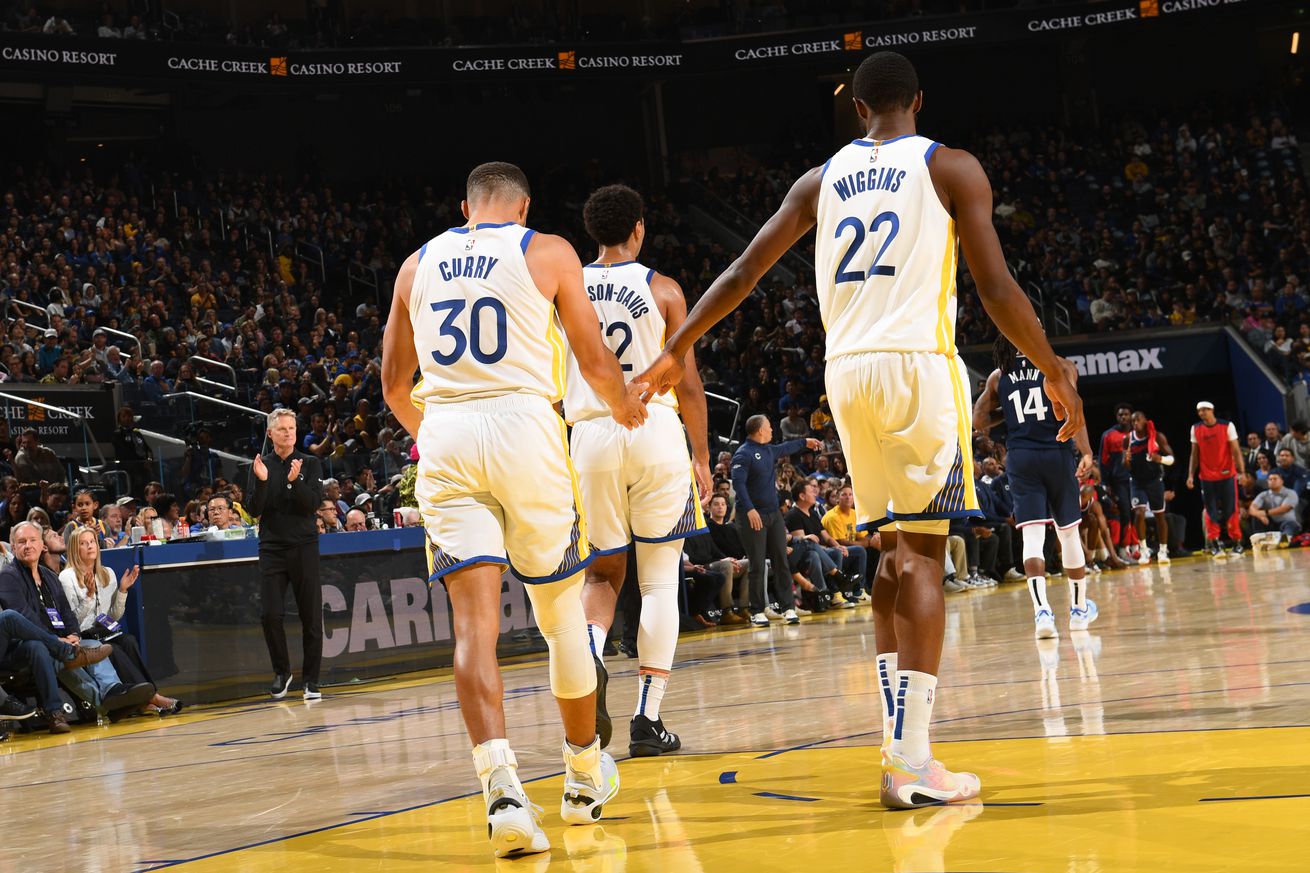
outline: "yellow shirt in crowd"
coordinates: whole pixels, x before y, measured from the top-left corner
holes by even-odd
[[[821,523],[830,536],[839,541],[853,541],[858,539],[856,514],[854,510],[845,511],[839,506],[834,506],[824,514]]]

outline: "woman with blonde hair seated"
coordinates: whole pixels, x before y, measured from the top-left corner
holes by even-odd
[[[84,527],[69,530],[66,536],[67,567],[58,575],[66,596],[78,620],[80,634],[93,638],[113,635],[125,612],[128,593],[139,577],[139,568],[134,566],[119,581],[114,571],[101,563],[99,536],[94,529]],[[125,684],[132,685],[143,683],[156,684],[149,674],[136,640],[124,631],[111,637],[114,650],[111,661]],[[177,713],[184,706],[180,701],[156,693],[143,712],[164,715]]]

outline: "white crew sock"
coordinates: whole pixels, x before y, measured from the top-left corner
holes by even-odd
[[[883,726],[895,717],[896,712],[895,693],[896,695],[897,660],[898,656],[896,652],[877,654],[875,660],[880,690],[880,697]]]
[[[1069,587],[1071,608],[1078,609],[1086,609],[1086,578],[1076,579],[1069,578]]]
[[[1050,610],[1046,589],[1047,582],[1044,575],[1038,576],[1030,576],[1028,579],[1028,586],[1030,595],[1032,599],[1035,613],[1044,610]]]
[[[668,675],[648,672],[639,672],[639,684],[637,702],[634,716],[644,716],[652,721],[658,721],[660,707],[668,682]]]
[[[603,662],[603,650],[605,641],[608,633],[607,629],[598,624],[588,623],[587,628],[591,652],[595,657]]]
[[[896,717],[891,752],[902,757],[913,766],[922,766],[931,756],[929,734],[937,677],[929,674],[908,670],[899,670],[896,703]]]

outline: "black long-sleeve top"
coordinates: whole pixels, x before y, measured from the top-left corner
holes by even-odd
[[[252,481],[244,507],[249,514],[259,518],[259,539],[261,547],[294,547],[317,541],[318,534],[314,514],[322,499],[321,466],[319,459],[296,449],[284,460],[273,451],[263,455],[262,459],[268,470],[268,479],[261,481],[251,473]],[[291,462],[297,458],[303,462],[297,479],[288,482],[287,475]]]

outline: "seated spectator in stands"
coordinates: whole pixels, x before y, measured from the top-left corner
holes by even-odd
[[[70,514],[68,506],[69,490],[67,485],[61,481],[46,485],[43,490],[42,506],[47,516],[46,526],[61,530],[66,523]]]
[[[1278,450],[1276,471],[1281,475],[1284,487],[1298,494],[1304,489],[1307,483],[1307,473],[1306,469],[1295,463],[1293,450],[1285,447]]]
[[[52,527],[44,527],[42,538],[44,550],[40,560],[43,566],[51,570],[56,575],[63,570],[65,564],[66,546],[64,539],[60,532]]]
[[[804,416],[800,406],[793,403],[788,406],[787,415],[780,421],[780,430],[784,441],[806,438],[810,433],[809,423]]]
[[[1269,454],[1262,451],[1256,454],[1255,464],[1246,468],[1252,472],[1258,481],[1262,482],[1266,481],[1269,474],[1274,468]]]
[[[316,513],[315,518],[316,529],[318,534],[321,535],[329,532],[325,525],[321,514]]]
[[[980,507],[984,514],[981,522],[975,521],[975,525],[987,528],[996,539],[996,552],[995,563],[990,565],[982,564],[982,570],[990,577],[1004,580],[1008,582],[1019,581],[1026,577],[1015,566],[1015,558],[1013,548],[1013,528],[1008,519],[997,506],[995,494],[989,483],[984,481],[983,464],[976,460],[974,464],[975,478],[975,487]]]
[[[117,633],[113,638],[111,661],[120,677],[130,685],[149,684],[156,691],[142,713],[172,714],[180,710],[182,705],[179,701],[159,694],[134,637],[115,626],[124,616],[129,592],[139,577],[139,567],[133,566],[119,581],[114,571],[101,563],[99,540],[88,527],[69,531],[66,537],[66,552],[70,556],[69,565],[58,575],[63,592],[76,617],[80,634],[89,638]]]
[[[345,531],[350,532],[355,532],[367,530],[367,523],[365,513],[359,509],[351,509],[346,516]]]
[[[98,537],[103,540],[104,534],[104,528],[98,516],[99,504],[91,488],[80,488],[74,496],[71,515],[61,530],[61,536],[66,535],[70,529],[85,527],[95,531]]]
[[[37,354],[37,372],[43,376],[52,372],[56,363],[64,357],[64,350],[59,344],[59,335],[57,330],[50,328],[43,332],[43,343]]]
[[[145,536],[152,537],[156,535],[154,524],[158,520],[158,514],[154,507],[147,504],[141,507],[134,518],[129,519],[128,527],[139,526],[143,528]]]
[[[722,601],[724,596],[731,597],[729,578],[719,572],[712,571],[705,566],[693,563],[684,552],[682,569],[687,585],[687,600],[690,617],[703,627],[709,628],[719,626],[719,619],[715,604]],[[738,620],[733,624],[741,624]]]
[[[39,562],[43,551],[41,528],[33,523],[21,522],[13,529],[11,544],[16,559],[0,570],[0,609],[13,610],[38,628],[54,635],[63,643],[91,649],[109,648],[108,653],[90,652],[85,657],[69,659],[67,649],[56,655],[48,639],[44,645],[27,643],[19,646],[18,661],[31,669],[38,688],[38,698],[49,719],[51,733],[68,733],[68,727],[65,712],[55,684],[56,680],[66,682],[72,691],[95,705],[100,705],[106,692],[120,685],[116,671],[106,660],[112,653],[112,648],[79,637],[76,617],[64,594],[57,575]],[[58,664],[78,664],[76,668],[56,672]]]
[[[149,375],[142,380],[141,385],[143,395],[147,401],[154,403],[160,403],[165,395],[172,392],[171,384],[165,375],[165,366],[162,360],[153,360],[149,366]]]
[[[198,533],[204,531],[208,526],[205,516],[206,505],[199,500],[193,500],[188,501],[183,511],[183,521],[187,526],[190,533]]]
[[[337,479],[334,478],[324,479],[322,484],[324,499],[332,501],[336,508],[339,518],[339,522],[343,522],[350,508],[350,504],[343,500],[341,494],[341,486]]]
[[[21,611],[5,608],[0,613],[0,665],[12,669],[29,668],[36,689],[38,702],[48,715],[50,733],[66,733],[70,731],[58,689],[57,671],[83,669],[112,655],[112,646],[85,648],[60,638],[29,620]],[[31,708],[0,690],[0,720],[25,719],[34,714]]]
[[[1278,424],[1272,421],[1265,424],[1263,431],[1263,438],[1260,442],[1259,449],[1270,457],[1271,464],[1275,461],[1278,447],[1283,435]]]
[[[353,507],[367,515],[375,512],[374,499],[372,495],[364,492],[360,492],[356,496],[353,502]]]
[[[810,477],[820,482],[833,478],[829,458],[824,455],[818,455],[814,461],[814,468],[810,475]]]
[[[806,480],[796,484],[793,489],[794,506],[785,516],[786,527],[791,537],[804,539],[816,545],[822,560],[826,586],[832,593],[833,605],[851,609],[858,600],[866,582],[867,554],[862,546],[842,546],[824,528],[821,515],[816,508],[818,487],[814,481]]]
[[[748,581],[746,561],[737,561],[721,552],[709,532],[686,538],[684,545],[685,556],[692,564],[704,567],[707,571],[721,575],[730,583],[721,588],[717,605],[721,613],[719,625],[749,625]]]
[[[316,513],[319,519],[323,524],[325,533],[333,533],[338,532],[344,529],[341,523],[335,503],[331,500],[325,497],[321,503]]]
[[[144,488],[143,501],[143,505],[152,505],[157,498],[165,493],[165,489],[162,483],[155,481],[148,481]]]
[[[1292,452],[1295,464],[1304,469],[1310,469],[1310,429],[1304,421],[1299,420],[1292,423],[1288,434],[1281,437],[1278,443],[1278,450],[1286,449]]]
[[[1301,526],[1297,518],[1298,495],[1293,491],[1285,486],[1280,471],[1274,470],[1268,477],[1268,489],[1258,494],[1249,504],[1248,511],[1252,521],[1252,533],[1259,533],[1277,531],[1285,538],[1289,540],[1298,534]]]
[[[50,448],[40,444],[38,432],[32,428],[27,428],[19,438],[19,449],[13,460],[14,475],[24,484],[47,482],[64,482],[66,478],[66,468],[59,458]]]
[[[231,498],[226,493],[215,493],[209,497],[207,504],[207,514],[209,526],[220,531],[245,528],[234,508]]]
[[[840,485],[836,490],[836,502],[822,517],[822,525],[832,539],[841,546],[864,549],[866,554],[866,564],[864,577],[858,590],[852,592],[858,602],[868,602],[870,598],[869,592],[872,588],[872,579],[876,572],[882,536],[877,532],[861,531],[857,529],[857,517],[854,507],[853,488],[849,485]]]
[[[177,497],[169,493],[164,493],[155,498],[152,505],[159,519],[163,522],[165,529],[165,536],[170,539],[175,536],[175,531],[181,519],[181,507]]]
[[[107,549],[116,548],[127,543],[131,533],[125,527],[123,523],[124,516],[122,507],[116,504],[110,504],[101,508],[99,515],[100,524],[103,531],[103,547]]]
[[[250,527],[255,524],[255,519],[247,513],[242,503],[243,494],[242,489],[240,484],[236,482],[230,482],[223,491],[231,500],[234,510],[237,514],[240,520],[245,526]]]
[[[304,451],[321,459],[334,455],[338,446],[337,432],[339,427],[336,422],[329,426],[327,416],[322,413],[314,413],[311,417],[311,424],[310,431],[304,437],[302,441],[302,447]]]
[[[956,565],[957,580],[963,583],[966,587],[979,588],[993,587],[998,583],[993,579],[980,572],[980,567],[993,565],[996,559],[997,541],[989,528],[977,524],[977,519],[951,519],[948,535],[962,538],[965,548],[965,561]]]
[[[402,523],[404,528],[414,528],[423,527],[424,525],[421,513],[416,507],[403,507]]]

